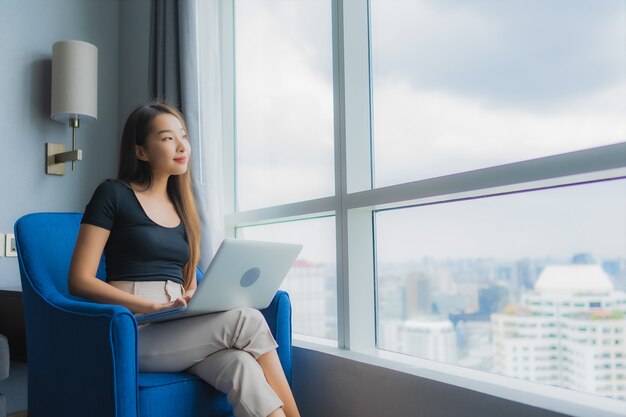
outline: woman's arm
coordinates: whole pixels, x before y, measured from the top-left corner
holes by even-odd
[[[82,297],[101,303],[122,305],[128,308],[134,313],[149,313],[174,306],[185,305],[186,301],[181,298],[168,303],[159,304],[123,291],[98,279],[96,274],[102,253],[110,234],[109,230],[89,224],[81,224],[73,254],[69,274],[69,290],[71,294]]]

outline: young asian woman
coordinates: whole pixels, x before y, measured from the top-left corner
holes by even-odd
[[[69,285],[71,293],[97,302],[124,305],[134,313],[146,313],[186,304],[193,296],[196,286],[195,273],[199,258],[200,222],[193,194],[190,167],[191,149],[184,117],[176,108],[164,102],[156,101],[133,110],[127,120],[122,133],[118,174],[117,180],[107,180],[98,186],[84,212],[70,268]],[[150,372],[175,372],[184,370],[196,375],[226,394],[237,417],[296,417],[300,415],[276,352],[276,344],[260,311],[243,308],[173,321],[139,326],[138,334],[138,361],[140,370]],[[101,281],[95,275],[103,251],[107,260],[107,282]]]

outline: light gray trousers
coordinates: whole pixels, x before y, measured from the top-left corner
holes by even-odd
[[[140,372],[177,372],[185,370],[198,376],[217,389],[226,394],[236,417],[265,417],[283,404],[266,380],[262,369],[256,360],[260,356],[278,347],[264,318],[258,310],[249,308],[241,308],[228,311],[139,326],[138,359]],[[181,285],[170,281],[133,282],[127,281],[111,281],[111,285],[141,297],[162,303],[181,297],[183,292]]]

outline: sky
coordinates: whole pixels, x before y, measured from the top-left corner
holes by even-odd
[[[371,0],[371,54],[373,143],[376,187],[626,141],[626,3],[622,0],[529,0],[523,1]],[[333,118],[331,27],[330,1],[236,1],[237,177],[241,210],[331,195],[334,191],[333,160]],[[626,257],[626,191],[622,182],[582,188],[408,210],[380,214],[379,224],[390,232],[389,253],[399,261],[420,251],[438,255],[548,255],[584,249]],[[311,246],[327,246],[328,238],[312,227]],[[437,236],[437,243],[418,248],[414,236]],[[514,236],[515,244],[497,245],[503,234]],[[320,250],[317,257],[328,257],[328,250]],[[483,236],[477,245],[476,234]]]
[[[421,0],[417,1],[379,1],[373,0],[371,17],[374,143],[377,186],[413,180],[624,141],[626,136],[626,5],[623,0],[577,1],[562,0],[462,1]]]
[[[334,193],[333,118],[332,67],[330,1],[245,1],[235,3],[236,82],[237,122],[236,127],[237,157],[238,203],[241,210],[331,195]]]
[[[377,227],[378,257],[381,262],[403,262],[428,257],[439,260],[487,258],[512,261],[528,258],[540,259],[548,257],[566,261],[577,253],[590,253],[599,261],[619,258],[626,259],[626,180],[616,180],[590,184],[435,205],[380,212],[376,219]]]

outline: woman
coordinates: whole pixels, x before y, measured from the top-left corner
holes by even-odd
[[[122,135],[118,180],[106,180],[96,190],[84,213],[70,268],[69,285],[71,293],[97,302],[124,305],[134,313],[146,313],[186,304],[192,297],[196,288],[195,272],[199,257],[199,220],[193,196],[189,166],[190,147],[184,117],[173,107],[161,101],[137,108],[128,118]],[[140,326],[138,332],[138,361],[140,370],[148,372],[175,372],[185,370],[198,376],[227,395],[236,416],[287,416],[300,416],[276,352],[276,344],[262,315],[257,310],[245,308],[225,312],[193,317],[182,320]],[[107,282],[100,281],[95,275],[103,250],[107,259]]]

